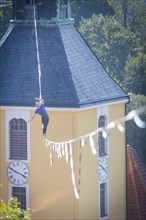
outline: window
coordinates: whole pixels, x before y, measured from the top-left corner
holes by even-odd
[[[12,197],[17,198],[17,199],[20,203],[19,207],[24,210],[26,210],[27,209],[26,204],[26,188],[24,187],[12,187]]]
[[[100,218],[102,218],[108,216],[108,200],[107,197],[108,199],[107,192],[107,183],[101,183],[100,186]]]
[[[26,122],[30,120],[30,112],[27,110],[20,108],[16,109],[7,109],[6,112],[5,120],[6,124],[6,160],[7,162],[11,162],[13,160],[25,160],[25,162],[30,162],[30,123],[28,123]]]
[[[107,155],[107,139],[103,137],[102,132],[99,132],[98,135],[98,142],[99,152],[99,156],[102,156]],[[99,117],[98,124],[99,129],[101,127],[105,127],[106,125],[106,119],[105,115],[103,115]]]
[[[27,160],[27,128],[27,124],[24,119],[20,118],[20,119],[13,118],[9,123],[10,141],[10,159],[16,159],[23,160]]]
[[[26,184],[22,186],[16,186],[12,184],[9,184],[9,197],[17,198],[18,202],[20,202],[20,203],[19,207],[24,210],[27,210],[29,207],[29,188],[27,184]]]

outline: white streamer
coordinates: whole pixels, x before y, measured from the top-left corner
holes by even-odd
[[[65,150],[66,160],[67,164],[69,159],[68,150],[68,145],[65,141]]]
[[[92,151],[93,152],[91,153],[95,155],[97,153],[96,149],[94,145],[94,141],[92,136],[90,136],[89,140],[90,142],[90,146]]]
[[[58,146],[58,157],[61,158],[62,157],[61,150],[61,143],[59,143]]]
[[[107,134],[106,130],[103,130],[102,133],[103,138],[106,139],[107,138]]]
[[[120,132],[124,132],[125,130],[123,126],[121,125],[123,124],[118,123],[117,125],[117,129],[118,128]]]
[[[61,143],[62,154],[64,157],[65,153],[64,146],[64,142]]]
[[[134,120],[138,127],[142,128],[146,128],[146,123],[141,120],[137,114],[134,118]]]
[[[85,145],[85,138],[83,137],[81,137],[81,146],[84,147]]]
[[[50,164],[52,167],[53,163],[53,158],[52,149],[52,145],[50,145]]]
[[[75,180],[74,167],[73,162],[72,149],[72,145],[70,142],[70,149],[69,147],[70,151],[70,164],[71,172],[72,182],[74,190],[75,197],[78,199],[79,199],[79,194],[76,187]]]

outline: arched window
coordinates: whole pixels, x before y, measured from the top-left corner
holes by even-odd
[[[102,156],[107,155],[107,140],[103,137],[102,132],[99,132],[98,135],[98,142],[99,152],[99,156]],[[107,116],[103,115],[99,117],[98,124],[99,129],[101,127],[105,127],[106,125],[106,117]]]
[[[16,159],[23,160],[27,160],[27,128],[27,124],[25,120],[21,118],[19,119],[14,118],[9,122],[9,126],[10,144],[10,159]]]

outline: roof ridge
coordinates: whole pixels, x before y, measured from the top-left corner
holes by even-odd
[[[10,24],[10,25],[3,36],[0,41],[0,47],[1,47],[8,37],[14,28],[16,26],[14,24]]]

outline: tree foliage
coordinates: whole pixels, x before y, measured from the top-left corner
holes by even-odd
[[[124,79],[123,83],[125,87],[128,92],[132,92],[138,94],[145,94],[146,96],[146,55],[144,51],[142,46],[141,48],[139,48],[136,55],[134,56],[129,55],[127,60],[126,63],[125,68]]]
[[[144,0],[110,0],[108,1],[111,6],[113,6],[114,12],[115,15],[117,20],[126,28],[135,33],[139,36],[145,40],[146,40],[146,5]]]
[[[10,21],[12,18],[12,6],[7,6],[9,7],[4,6],[6,7],[0,7],[0,40],[4,34],[9,26],[10,22]]]
[[[18,202],[16,198],[10,198],[8,202],[8,204],[4,203],[4,202],[1,198],[0,201],[0,219],[5,220],[29,220],[31,219],[31,215],[24,210],[20,209],[19,207],[20,203]],[[3,186],[1,185],[0,185],[1,188]]]
[[[78,26],[80,22],[81,18],[85,18],[87,19],[91,17],[94,13],[96,15],[102,13],[104,15],[113,15],[114,11],[112,5],[109,4],[108,0],[75,0],[71,0],[72,8],[72,14],[75,20],[76,27],[77,26]]]
[[[131,32],[127,29],[118,21],[116,19],[114,16],[104,16],[101,14],[99,15],[94,15],[89,19],[83,19],[80,24],[80,28],[79,30],[86,40],[91,48],[104,66],[109,73],[115,78],[122,83],[123,82],[124,72],[124,68],[127,62],[127,56],[135,54],[135,48],[138,48],[140,41],[140,39],[138,38]]]

